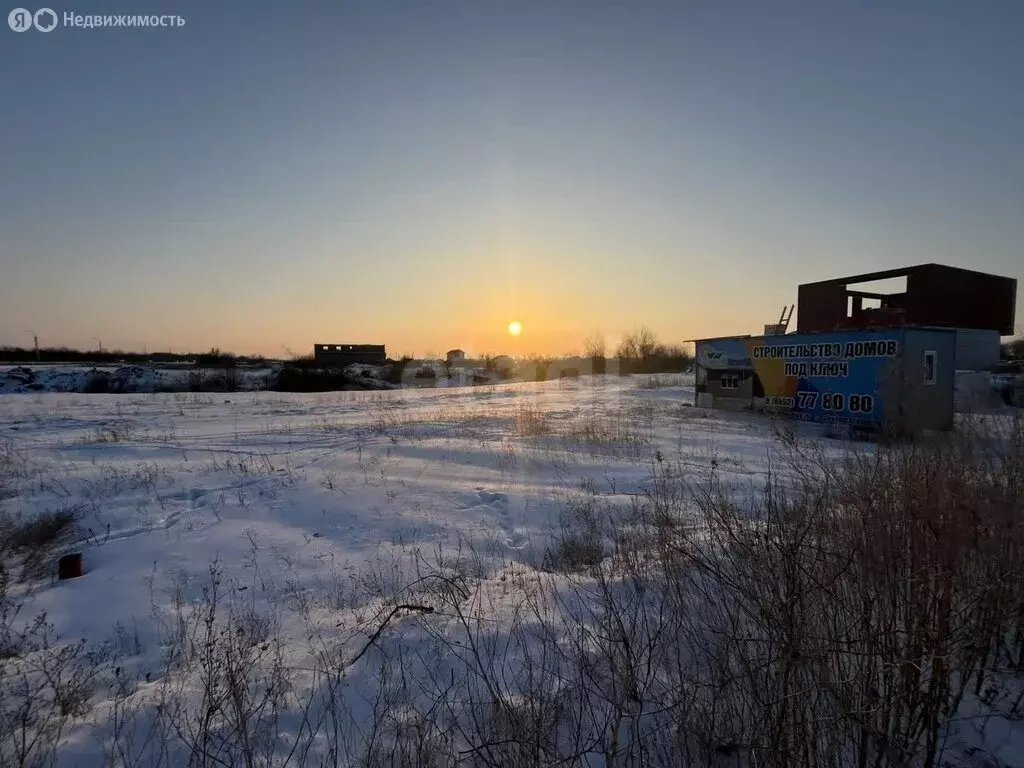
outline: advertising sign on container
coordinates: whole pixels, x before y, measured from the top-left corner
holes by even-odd
[[[752,371],[755,378],[754,390],[763,392],[765,410],[785,413],[799,419],[875,427],[882,423],[885,403],[882,385],[888,372],[895,369],[901,350],[902,335],[898,329],[887,332],[857,331],[704,341],[697,343],[697,362],[708,369]]]

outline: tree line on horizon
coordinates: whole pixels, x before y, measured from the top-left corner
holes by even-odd
[[[15,346],[2,346],[0,350],[0,362],[15,363],[143,364],[164,363],[191,363],[199,366],[232,367],[239,364],[267,363],[268,359],[260,355],[238,355],[215,348],[199,353],[147,352],[143,353],[120,350],[78,350],[64,346],[35,349]],[[619,361],[619,373],[659,373],[686,370],[693,362],[693,355],[682,346],[662,343],[647,325],[639,325],[620,341],[611,357]],[[594,333],[584,338],[582,355],[574,352],[561,355],[526,355],[517,362],[539,365],[548,365],[559,360],[583,358],[590,361],[595,373],[604,372],[609,355],[604,335]],[[291,362],[303,368],[315,365],[313,354],[294,356]],[[481,358],[487,368],[492,368],[499,355],[485,354]],[[414,358],[404,354],[396,363],[408,363]]]
[[[692,365],[695,357],[681,344],[667,344],[660,341],[654,331],[645,325],[640,325],[624,336],[616,347],[614,357],[619,361],[619,372],[624,374],[635,373],[663,373],[687,371]],[[584,354],[595,362],[595,370],[607,359],[605,338],[599,334],[591,334],[584,341]]]
[[[55,363],[124,364],[171,363],[194,363],[198,365],[209,366],[227,367],[238,364],[264,363],[269,361],[261,355],[238,355],[228,352],[223,352],[216,347],[206,352],[196,353],[149,352],[143,353],[118,350],[77,350],[65,346],[40,348],[38,352],[32,348],[4,346],[0,348],[0,362],[11,363],[31,363],[36,362]]]

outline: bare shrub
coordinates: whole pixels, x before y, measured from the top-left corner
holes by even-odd
[[[1019,423],[1003,435],[961,434],[945,442],[882,447],[873,454],[855,455],[835,470],[799,457],[795,485],[773,477],[743,504],[714,481],[690,491],[697,511],[697,533],[678,526],[663,539],[660,556],[687,611],[686,642],[702,656],[697,681],[716,694],[698,700],[697,718],[717,743],[734,745],[750,759],[788,765],[937,765],[943,751],[943,732],[972,688],[976,693],[998,657],[1018,652],[1024,568],[1021,564],[1021,438]],[[671,478],[664,489],[678,495]]]
[[[76,519],[74,509],[65,508],[55,511],[49,511],[29,520],[19,520],[10,524],[8,528],[8,544],[14,552],[26,549],[33,550],[50,547],[55,544],[72,529]]]
[[[731,488],[717,470],[698,480],[664,458],[654,462],[654,483],[634,508],[634,525],[611,528],[612,546],[598,559],[594,516],[582,505],[556,548],[563,567],[522,587],[523,602],[500,628],[486,622],[484,586],[435,594],[442,613],[457,617],[445,633],[435,632],[441,658],[452,659],[461,676],[436,680],[428,701],[440,731],[457,733],[456,752],[481,765],[546,765],[579,763],[685,765],[731,760],[738,764],[780,766],[938,766],[946,755],[945,733],[965,698],[982,690],[982,683],[1019,661],[1024,586],[1020,423],[997,434],[967,434],[939,443],[880,446],[874,454],[855,454],[836,466],[797,443],[760,487]]]
[[[61,642],[45,615],[40,615],[21,630],[15,630],[6,620],[4,625],[4,653],[0,655],[0,765],[24,767],[52,765],[56,760],[61,737],[71,721],[86,714],[89,708],[88,703],[103,659],[89,651],[84,642]],[[4,585],[0,585],[0,599],[7,603],[8,599]]]
[[[164,641],[169,643],[165,671],[158,698],[158,713],[174,738],[175,746],[189,756],[190,764],[272,765],[278,752],[290,753],[281,741],[280,717],[289,704],[290,684],[279,637],[271,637],[271,625],[266,617],[225,600],[220,565],[213,563],[199,602],[189,610],[179,601],[172,622],[173,634]]]

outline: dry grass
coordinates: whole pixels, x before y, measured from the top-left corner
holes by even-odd
[[[551,434],[554,430],[550,415],[532,402],[518,403],[515,410],[515,428],[516,434],[522,437],[536,437]]]
[[[0,443],[0,500],[17,495],[19,482],[26,474],[27,463],[25,459],[15,448],[9,440],[5,440]]]
[[[35,517],[24,518],[6,513],[0,513],[0,568],[22,581],[37,579],[56,572],[56,558],[59,547],[77,534],[77,525],[82,513],[82,506],[65,505],[59,509],[45,512]]]
[[[562,511],[561,530],[544,555],[543,566],[546,570],[567,573],[586,571],[599,565],[608,555],[606,525],[593,494],[569,498]]]
[[[668,388],[676,388],[684,386],[688,378],[682,374],[652,374],[639,377],[634,387],[643,390],[654,390]]]

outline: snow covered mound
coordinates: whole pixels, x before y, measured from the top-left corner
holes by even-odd
[[[151,392],[156,390],[159,380],[156,372],[151,368],[133,366],[85,369],[57,366],[34,370],[27,367],[14,368],[0,375],[0,393],[58,392]]]
[[[55,365],[32,368],[19,366],[0,371],[0,394],[53,393],[104,393],[121,394],[228,389],[224,385],[225,371],[213,369],[164,369],[154,366],[103,366],[88,368],[74,366]],[[240,368],[230,371],[235,380],[232,389],[246,391],[266,389],[273,372],[271,368]]]

